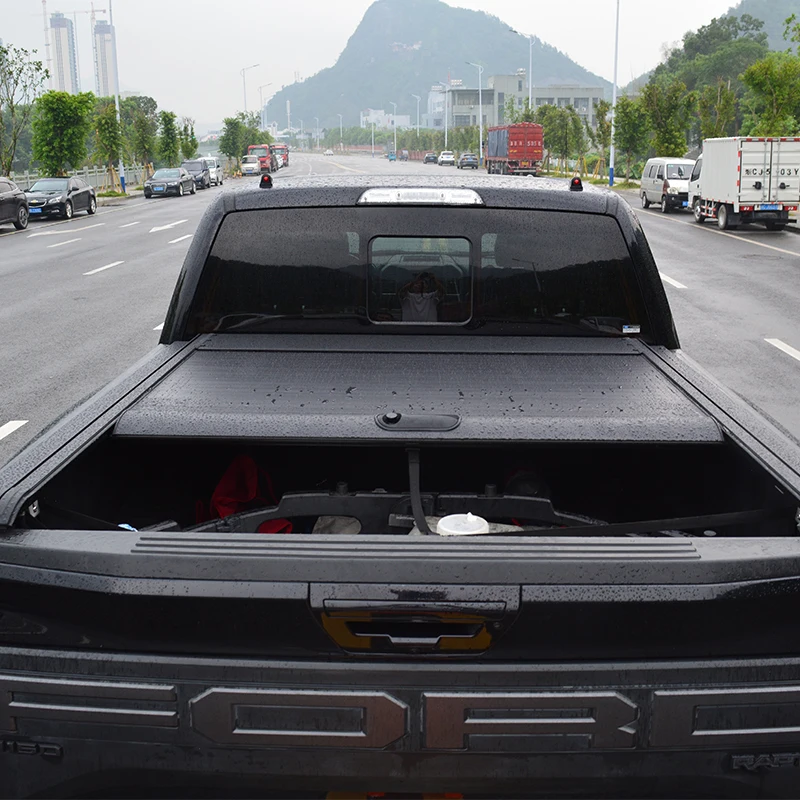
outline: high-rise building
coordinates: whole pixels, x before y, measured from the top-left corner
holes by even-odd
[[[53,56],[53,69],[51,79],[51,89],[61,91],[77,94],[79,90],[75,34],[73,21],[67,18],[64,14],[56,12],[50,18],[50,31]]]
[[[114,96],[117,90],[116,83],[115,45],[114,40],[115,35],[114,27],[105,21],[97,21],[93,32],[94,46],[95,76],[95,89],[98,97],[107,97]]]

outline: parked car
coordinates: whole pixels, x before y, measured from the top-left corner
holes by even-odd
[[[97,207],[96,190],[84,181],[78,178],[53,177],[38,179],[26,192],[28,200],[29,212],[31,216],[43,216],[58,215],[65,219],[71,219],[75,212],[84,211],[91,215],[95,213]]]
[[[182,196],[187,193],[195,195],[196,189],[195,179],[185,168],[163,168],[156,171],[153,176],[144,183],[144,196],[148,198],[173,194],[177,196]]]
[[[442,151],[438,159],[438,164],[441,166],[455,166],[456,162],[455,157],[453,151]]]
[[[327,149],[324,154],[326,156],[333,156],[334,154],[333,150],[331,149]]]
[[[243,176],[253,175],[257,175],[261,174],[261,166],[259,157],[255,155],[246,155],[241,160],[241,171]]]
[[[423,159],[423,164],[427,164],[431,163],[436,164],[437,162],[437,157],[435,153],[431,152],[426,153]]]
[[[207,166],[209,171],[211,181],[215,185],[222,185],[224,177],[221,163],[217,157],[209,156],[201,159]]]
[[[19,230],[23,230],[28,227],[29,215],[28,201],[24,192],[9,178],[0,178],[0,224],[12,223]]]
[[[475,170],[479,169],[479,159],[474,153],[464,153],[458,158],[457,167],[460,169],[470,168]]]
[[[182,161],[181,168],[186,170],[193,178],[197,187],[203,189],[210,188],[211,182],[211,177],[209,168],[204,159]]]
[[[660,205],[662,213],[666,213],[675,208],[688,208],[689,179],[695,164],[694,160],[675,158],[666,158],[660,157],[648,160],[642,174],[640,195],[643,208],[648,209],[651,204]]]

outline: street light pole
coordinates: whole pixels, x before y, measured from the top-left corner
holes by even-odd
[[[529,34],[529,70],[528,74],[529,92],[529,112],[533,112],[532,91],[532,65],[533,43],[533,36]]]
[[[390,101],[390,103],[393,107],[392,126],[394,130],[394,149],[395,155],[397,152],[397,135],[396,116],[396,112],[397,104]]]
[[[416,99],[417,105],[417,138],[419,138],[420,130],[420,105],[421,97],[417,95],[413,94],[411,96]]]
[[[371,123],[372,133],[372,158],[374,158],[375,152],[375,124],[374,119]]]
[[[247,113],[247,103],[246,80],[246,71],[254,68],[260,66],[259,64],[255,64],[241,69],[240,74],[242,75],[243,83],[244,112]]]
[[[262,130],[266,129],[265,112],[265,105],[263,101],[262,90],[272,85],[271,81],[270,83],[265,84],[258,87],[261,113],[260,117]]]
[[[482,76],[484,69],[481,65],[473,62],[465,62],[477,68],[479,76],[479,138],[480,144],[479,165],[483,167],[483,125],[482,102]]]
[[[316,146],[318,150],[319,148],[320,133],[319,126],[319,118],[315,117],[314,116],[315,122],[315,127],[316,139],[317,143]]]
[[[114,55],[115,83],[115,106],[116,110],[117,124],[121,124],[119,89],[119,80],[118,59],[116,43],[116,32],[113,26],[113,13],[112,0],[109,0],[109,24],[112,30],[112,40]],[[126,185],[124,163],[120,152],[118,163],[120,184],[123,194],[126,194]]]
[[[338,118],[339,116],[340,122],[340,149],[343,150],[343,116],[341,113],[337,113]]]
[[[613,188],[615,177],[615,145],[614,141],[616,125],[615,121],[617,97],[618,65],[619,41],[620,0],[617,0],[616,15],[615,58],[614,63],[613,98],[612,102],[610,162],[609,169],[609,186]]]

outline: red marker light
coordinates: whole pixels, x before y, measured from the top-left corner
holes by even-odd
[[[578,177],[576,177],[571,180],[570,187],[570,191],[583,191],[583,187],[581,179]]]
[[[273,188],[273,181],[269,173],[262,175],[259,186],[259,188],[265,189],[269,189]]]

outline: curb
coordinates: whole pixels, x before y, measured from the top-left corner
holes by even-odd
[[[129,200],[141,198],[145,195],[140,191],[138,192],[130,192],[126,197],[97,197],[97,206],[113,206],[126,204]]]

